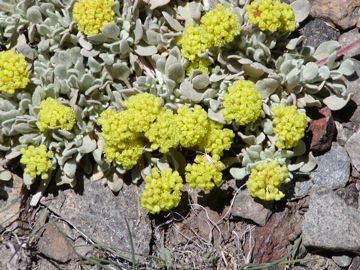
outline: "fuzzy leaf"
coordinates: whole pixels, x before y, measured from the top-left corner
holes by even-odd
[[[307,0],[297,0],[293,2],[290,5],[293,10],[295,15],[295,19],[297,22],[301,22],[305,20],[308,16],[310,14],[311,6],[310,2]]]
[[[135,48],[135,52],[141,56],[149,56],[153,55],[157,53],[157,48],[154,46],[143,46],[137,45]]]
[[[0,181],[7,181],[11,180],[12,176],[13,175],[9,172],[11,171],[5,170],[4,171],[0,171]]]
[[[153,10],[157,8],[165,5],[169,3],[171,1],[169,0],[151,0],[149,1],[150,5],[150,9]]]
[[[313,62],[310,62],[306,64],[303,71],[302,72],[303,77],[305,81],[310,82],[314,80],[317,77],[318,73],[318,68],[317,64]]]
[[[354,66],[354,62],[352,60],[348,59],[345,59],[341,64],[338,70],[340,72],[344,75],[347,76],[349,76],[353,74],[355,70]]]
[[[100,71],[102,67],[100,63],[96,61],[93,57],[89,57],[88,60],[88,64],[90,68],[90,70],[94,73],[100,72]]]
[[[278,86],[278,82],[274,79],[269,78],[265,78],[265,79],[257,81],[257,82],[255,85],[258,90],[263,98],[267,98],[275,92]]]
[[[180,86],[180,90],[181,94],[182,94],[190,100],[196,103],[200,102],[203,98],[203,94],[198,92],[193,89],[192,84],[188,81],[184,81]]]
[[[246,168],[231,168],[230,170],[230,174],[237,180],[241,180],[246,177],[247,173]]]
[[[34,183],[36,178],[33,178],[28,174],[24,172],[23,175],[23,180],[25,185],[28,186],[29,186]]]
[[[123,81],[127,81],[130,74],[130,71],[127,65],[123,63],[115,63],[110,69],[111,72],[110,72],[113,77],[119,80]]]
[[[323,99],[323,102],[328,106],[330,110],[334,111],[339,110],[346,106],[346,105],[351,98],[351,96],[354,94],[350,93],[346,98],[340,96],[332,95]]]
[[[86,135],[83,139],[82,145],[78,148],[78,151],[83,154],[89,153],[95,150],[97,146],[97,144],[95,140],[91,139],[89,135]]]
[[[318,60],[319,60],[323,59],[327,57],[338,49],[340,48],[340,46],[339,42],[331,40],[330,41],[326,41],[320,44],[317,48],[313,55],[314,58]]]
[[[76,171],[77,167],[77,163],[75,159],[76,158],[72,158],[72,159],[66,162],[63,168],[63,170],[67,177],[72,178],[76,177],[75,176]]]
[[[163,11],[162,13],[164,17],[170,26],[170,27],[176,31],[181,32],[184,30],[183,26],[179,23],[180,22],[172,17],[174,16],[169,15],[167,12]]]
[[[114,23],[107,23],[102,29],[102,33],[107,37],[115,40],[118,39],[120,32],[120,28]]]

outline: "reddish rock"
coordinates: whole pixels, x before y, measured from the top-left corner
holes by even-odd
[[[344,30],[348,29],[355,26],[357,22],[358,15],[356,9],[359,5],[359,0],[313,0],[311,11],[310,15],[316,18],[320,18],[330,22]]]
[[[327,152],[331,149],[332,142],[336,133],[336,127],[331,111],[328,107],[324,107],[318,111],[317,118],[311,120],[307,132],[309,133],[310,141],[310,150],[315,154],[319,154]]]
[[[286,254],[287,254],[292,247],[292,242],[298,238],[301,232],[301,227],[303,216],[299,214],[299,209],[307,204],[305,199],[295,203],[291,203],[283,210],[279,212],[275,212],[264,227],[257,227],[251,232],[251,236],[253,245],[252,252],[252,263],[261,263],[272,262],[281,258]],[[245,249],[243,253],[248,254],[249,242],[244,245]]]

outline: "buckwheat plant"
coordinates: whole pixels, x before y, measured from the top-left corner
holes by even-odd
[[[23,169],[23,180],[28,187],[38,180],[55,181],[57,185],[75,186],[78,172],[99,179],[113,191],[117,192],[121,189],[125,175],[138,185],[145,182],[141,197],[141,205],[152,214],[170,211],[180,203],[182,191],[192,189],[208,191],[218,188],[226,181],[245,181],[251,195],[262,200],[283,200],[289,197],[282,191],[282,185],[293,179],[292,172],[298,170],[305,172],[315,167],[314,159],[302,139],[312,115],[306,110],[311,107],[327,106],[332,110],[341,110],[351,98],[342,77],[351,75],[354,71],[352,59],[339,60],[339,42],[329,41],[315,48],[301,45],[305,36],[290,35],[308,16],[310,9],[309,0],[297,0],[289,5],[278,0],[214,1],[178,1],[58,0],[38,0],[30,5],[28,0],[15,0],[0,10],[1,42],[0,61],[0,179],[8,181],[12,178],[7,164],[19,161]]]

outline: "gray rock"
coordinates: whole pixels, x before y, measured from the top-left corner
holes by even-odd
[[[337,40],[337,31],[324,22],[323,20],[315,18],[315,19],[304,25],[304,27],[299,30],[301,34],[306,36],[306,38],[304,42],[304,46],[311,46],[316,48],[317,47],[322,43],[329,40]]]
[[[337,265],[344,268],[349,266],[351,264],[352,260],[352,258],[348,256],[344,255],[340,256],[332,256],[332,258]]]
[[[238,194],[234,201],[232,212],[232,216],[239,217],[250,220],[261,226],[264,226],[269,218],[272,212],[270,209],[272,208],[272,202],[260,203],[256,202],[251,196],[247,190],[241,190]]]
[[[339,252],[351,252],[358,253],[360,250],[360,213],[357,209],[357,203],[344,197],[345,194],[354,192],[345,192],[341,193],[329,190],[315,192],[310,195],[310,201],[309,208],[305,215],[302,227],[303,244],[308,248],[319,250],[325,250]]]
[[[359,144],[360,138],[360,129],[352,135],[346,143],[345,145],[345,149],[346,149],[351,159],[352,165],[357,169],[355,170],[360,171],[360,142]]]
[[[89,237],[96,240],[105,245],[115,247],[120,250],[126,251],[123,255],[128,258],[131,257],[131,244],[130,239],[132,239],[136,253],[145,255],[149,254],[149,250],[151,238],[151,228],[147,213],[144,209],[140,208],[139,201],[139,194],[136,185],[125,185],[120,192],[116,195],[99,181],[85,180],[84,186],[84,190],[76,192],[72,189],[62,191],[56,196],[50,195],[42,198],[41,202],[46,205],[53,211],[85,233]],[[131,231],[129,232],[126,225],[127,220]],[[80,181],[77,185],[81,186]]]
[[[350,159],[344,147],[340,146],[338,143],[334,142],[332,144],[331,150],[320,156],[315,157],[317,164],[316,169],[307,175],[295,177],[294,182],[295,182],[294,193],[294,197],[302,197],[308,194],[313,191],[324,189],[334,189],[344,187],[347,183],[349,179],[350,173]]]
[[[45,230],[38,243],[38,251],[48,258],[63,263],[65,263],[72,259],[76,257],[76,254],[72,246],[66,238],[66,234],[63,233],[61,228],[59,228],[60,224],[52,224],[48,223],[44,226]],[[62,222],[61,225],[65,225]]]

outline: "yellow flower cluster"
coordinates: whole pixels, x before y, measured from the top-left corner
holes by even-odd
[[[38,115],[39,119],[36,123],[36,125],[42,133],[49,127],[55,127],[60,126],[61,130],[66,130],[68,131],[72,129],[76,122],[74,110],[72,108],[60,103],[56,100],[52,98],[48,98],[40,102],[40,110]]]
[[[112,8],[115,4],[114,0],[80,0],[74,3],[73,10],[73,18],[77,23],[80,31],[87,35],[97,34],[107,23],[114,22],[114,12]]]
[[[214,156],[212,157],[206,154],[202,155],[198,155],[196,156],[193,164],[188,164],[185,168],[185,177],[186,181],[189,185],[190,188],[196,188],[196,185],[202,189],[206,190],[210,190],[214,187],[221,184],[222,180],[222,175],[221,171],[225,166],[219,159]]]
[[[210,41],[213,46],[221,47],[222,46],[233,41],[234,37],[240,33],[240,26],[238,21],[239,19],[237,14],[233,12],[230,8],[225,6],[221,4],[217,4],[215,8],[207,13],[201,18],[200,22],[204,27],[206,32],[211,39]]]
[[[37,175],[41,175],[41,179],[45,180],[48,179],[48,171],[52,165],[53,151],[46,151],[47,149],[45,145],[41,144],[40,146],[35,148],[32,144],[26,148],[22,148],[20,151],[22,156],[19,162],[25,166],[24,172],[28,174],[34,179]]]
[[[227,92],[223,96],[223,107],[222,112],[223,116],[226,121],[234,120],[241,125],[245,125],[249,123],[254,122],[260,115],[262,104],[261,96],[257,89],[252,81],[246,80],[240,80],[235,82],[235,83],[228,87]]]
[[[287,106],[283,104],[272,106],[271,110],[276,116],[272,122],[274,126],[274,133],[278,135],[278,139],[275,145],[280,149],[288,149],[294,147],[298,144],[299,140],[303,138],[305,133],[305,130],[307,126],[307,121],[305,112],[299,113],[295,105]]]
[[[192,23],[188,23],[183,33],[178,39],[178,41],[181,47],[181,52],[183,56],[191,62],[187,72],[190,73],[192,69],[199,69],[205,72],[207,72],[208,61],[198,57],[198,53],[203,53],[208,49],[215,46],[220,47],[228,43],[233,41],[234,37],[240,33],[240,26],[238,22],[238,15],[229,8],[221,4],[217,4],[215,8],[207,13],[201,18],[199,26],[196,26]]]
[[[5,51],[0,51],[0,91],[3,91],[9,94],[14,94],[15,90],[21,88],[25,88],[29,81],[29,73],[26,69],[28,64],[25,59],[24,55],[18,54],[12,50]]]
[[[176,123],[174,115],[172,110],[168,109],[159,114],[156,119],[154,123],[151,124],[149,129],[145,132],[145,136],[148,138],[151,143],[151,148],[154,150],[158,149],[162,153],[167,153],[170,148],[176,148],[179,143],[179,129]]]
[[[251,196],[259,198],[259,199],[268,201],[273,200],[279,200],[285,196],[279,189],[280,185],[284,183],[288,182],[288,170],[285,165],[281,166],[274,160],[270,161],[264,161],[258,164],[252,169],[248,180],[246,183],[249,192]]]
[[[267,30],[271,32],[280,31],[294,31],[296,26],[295,16],[291,6],[285,3],[282,3],[278,0],[257,0],[259,1],[254,1],[249,5],[246,6],[246,10],[248,15],[249,21],[253,24],[258,24],[259,29],[263,31]]]
[[[160,113],[163,109],[161,105],[161,100],[160,98],[148,93],[142,93],[138,94],[132,96],[125,100],[123,105],[128,113],[124,116],[126,116],[129,127],[129,129],[134,132],[146,132],[150,128],[150,124],[154,122],[156,118]]]
[[[201,143],[198,145],[201,150],[205,151],[213,156],[217,155],[218,156],[222,156],[224,150],[229,150],[233,141],[233,139],[235,136],[234,132],[230,129],[224,128],[221,124],[211,120],[209,120],[208,132],[207,133]]]
[[[141,196],[141,205],[151,213],[154,214],[158,213],[161,211],[167,211],[177,206],[181,199],[181,191],[183,187],[182,179],[178,172],[174,171],[170,168],[165,169],[160,172],[156,167],[151,170],[152,176],[149,175],[145,177],[145,188]]]
[[[177,110],[177,114],[175,116],[175,120],[177,125],[179,129],[179,138],[181,146],[188,148],[193,147],[199,144],[203,139],[207,133],[208,129],[208,124],[209,124],[206,111],[199,105],[194,105],[194,110],[190,110],[189,105],[184,105]]]
[[[105,155],[106,159],[112,162],[113,160],[120,162],[124,169],[128,170],[132,168],[136,165],[142,154],[144,149],[144,146],[142,142],[139,138],[139,133],[132,132],[129,128],[127,120],[127,110],[119,112],[116,111],[111,108],[109,108],[101,113],[99,118],[97,120],[97,124],[101,126],[102,132],[101,133],[105,143],[104,145],[103,152]]]

